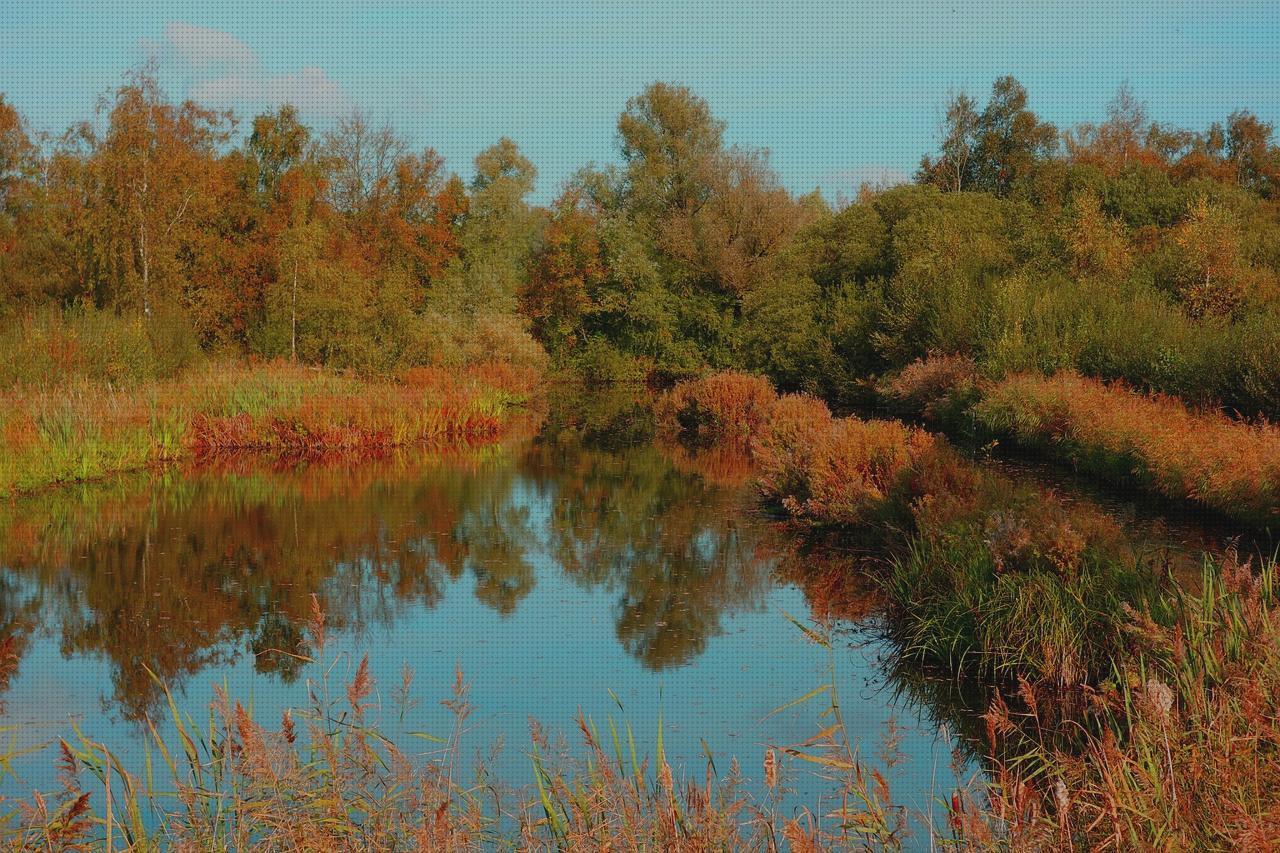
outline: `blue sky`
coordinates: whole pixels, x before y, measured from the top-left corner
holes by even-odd
[[[1244,106],[1273,123],[1280,119],[1280,1],[1227,3],[1133,2],[874,2],[812,3],[540,2],[269,2],[6,0],[0,24],[0,89],[41,130],[57,131],[91,114],[95,100],[150,54],[158,58],[168,92],[234,108],[243,118],[284,99],[299,101],[310,124],[322,127],[356,103],[376,119],[387,119],[419,147],[434,146],[464,176],[475,153],[505,134],[514,138],[540,169],[538,200],[547,201],[579,165],[615,160],[615,122],[627,99],[655,79],[690,85],[728,123],[728,141],[772,150],[774,165],[790,190],[852,193],[863,179],[908,174],[931,144],[948,92],[964,90],[983,98],[993,78],[1011,72],[1029,88],[1034,109],[1062,126],[1096,118],[1125,79],[1157,119],[1199,129]]]

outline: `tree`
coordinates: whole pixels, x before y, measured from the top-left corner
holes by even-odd
[[[1174,241],[1178,251],[1178,264],[1174,281],[1175,288],[1192,316],[1225,315],[1232,313],[1243,300],[1247,276],[1246,264],[1241,253],[1240,236],[1235,218],[1224,208],[1211,202],[1202,194],[1189,204],[1186,220],[1175,229]]]
[[[1107,120],[1100,125],[1082,124],[1065,135],[1069,155],[1073,162],[1095,165],[1108,174],[1115,174],[1135,165],[1155,165],[1167,162],[1149,143],[1156,142],[1166,147],[1179,145],[1175,136],[1165,135],[1149,123],[1145,107],[1124,82],[1107,107]]]
[[[534,188],[537,171],[512,140],[504,138],[477,156],[466,215],[462,220],[459,238],[460,253],[429,296],[432,309],[442,314],[466,317],[483,313],[513,315],[542,219],[527,203],[526,197]]]
[[[916,180],[922,183],[931,183],[944,190],[960,191],[973,180],[974,172],[972,155],[977,142],[976,137],[980,120],[974,101],[966,94],[962,93],[951,98],[940,130],[941,138],[941,155],[936,161],[927,156],[922,161]]]
[[[531,319],[535,336],[553,352],[572,350],[584,340],[585,318],[595,307],[595,296],[603,284],[607,273],[602,244],[597,233],[599,225],[596,213],[592,211],[581,187],[572,186],[554,203],[552,216],[543,234],[541,244],[533,258],[527,283],[520,291],[520,312]]]
[[[404,140],[387,124],[375,129],[358,109],[338,121],[336,127],[325,135],[321,153],[329,171],[328,202],[339,212],[355,221],[367,224],[381,217],[389,200],[397,162],[407,152]]]
[[[987,104],[978,119],[973,154],[975,189],[1003,195],[1021,178],[1029,174],[1039,159],[1051,155],[1057,146],[1057,129],[1051,124],[1043,122],[1027,107],[1028,97],[1025,89],[1014,77],[1006,76],[995,81]]]
[[[1270,144],[1274,126],[1262,121],[1250,112],[1241,110],[1229,115],[1226,133],[1226,154],[1228,162],[1233,166],[1235,180],[1239,185],[1264,196],[1275,197],[1280,191],[1280,149]]]
[[[40,287],[34,280],[42,277],[30,262],[38,237],[33,233],[39,196],[38,177],[40,162],[37,148],[27,133],[26,122],[16,109],[0,95],[0,283],[0,296],[15,297],[28,295]]]
[[[1117,279],[1127,270],[1130,262],[1128,247],[1124,238],[1121,224],[1103,213],[1101,198],[1097,193],[1087,190],[1075,196],[1072,215],[1064,230],[1064,241],[1073,274],[1077,276],[1098,276]]]
[[[155,300],[153,285],[161,284],[166,295],[174,295],[179,283],[177,245],[182,238],[178,227],[208,213],[216,145],[227,139],[223,124],[226,116],[202,108],[188,101],[177,108],[167,101],[150,67],[131,73],[128,83],[117,91],[109,113],[106,137],[95,155],[102,170],[107,204],[123,232],[131,235],[138,293],[143,315],[150,318]]]
[[[1040,161],[1054,153],[1058,139],[1057,129],[1051,124],[1042,122],[1027,106],[1027,91],[1015,78],[1008,76],[995,80],[988,101],[980,114],[976,110],[976,105],[965,93],[950,98],[941,130],[940,152],[937,159],[925,156],[915,178],[918,183],[934,185],[945,191],[971,190],[1006,195],[1019,180],[1029,176]]]
[[[277,280],[287,277],[289,284],[289,347],[291,360],[297,360],[299,290],[300,276],[305,279],[304,285],[315,280],[317,265],[322,257],[325,229],[315,209],[318,187],[303,170],[297,169],[285,173],[280,204],[287,218],[285,226],[278,240]]]
[[[260,195],[267,200],[274,200],[281,177],[301,162],[310,144],[310,130],[299,121],[295,107],[285,104],[277,112],[258,115],[253,122],[253,129],[248,142],[248,147],[254,168],[255,187]]]
[[[456,176],[444,177],[444,161],[433,149],[426,149],[419,155],[403,155],[396,163],[391,207],[387,221],[390,244],[387,261],[408,265],[423,288],[423,295],[430,282],[438,278],[461,251],[460,230],[469,208],[469,200],[461,181]]]
[[[720,166],[724,125],[712,117],[708,103],[685,88],[655,82],[640,95],[629,100],[618,122],[621,151],[625,162],[628,204],[636,219],[649,222],[656,236],[661,218],[671,210],[692,215],[711,195],[712,176]]]

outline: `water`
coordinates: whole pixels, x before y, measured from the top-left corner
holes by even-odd
[[[0,508],[0,625],[17,640],[18,666],[1,697],[12,757],[0,794],[15,797],[56,787],[55,751],[46,744],[78,727],[140,771],[146,762],[144,719],[167,719],[160,682],[169,685],[181,710],[203,720],[217,685],[246,704],[260,723],[276,728],[283,709],[307,704],[306,685],[330,676],[339,691],[366,653],[376,682],[374,718],[405,747],[421,752],[433,747],[408,732],[448,735],[452,717],[441,703],[461,670],[474,709],[463,744],[467,756],[501,745],[491,770],[513,788],[531,783],[529,720],[574,739],[579,710],[605,731],[607,717],[632,726],[640,753],[652,756],[660,726],[670,763],[701,780],[709,750],[722,774],[737,757],[749,787],[759,791],[765,747],[800,743],[825,726],[820,699],[771,715],[771,711],[828,680],[833,665],[850,732],[865,756],[875,755],[891,718],[901,727],[903,760],[888,773],[899,802],[921,811],[954,788],[949,748],[929,714],[883,674],[884,649],[867,630],[841,624],[832,653],[809,641],[787,616],[807,622],[811,608],[805,592],[779,577],[792,549],[789,534],[756,512],[740,463],[619,440],[615,429],[563,431],[547,427],[538,437],[452,454],[408,454],[380,461],[280,464],[253,457],[49,494]],[[313,593],[324,606],[329,638],[324,664],[303,661],[314,653],[306,628]],[[828,784],[806,769],[789,779],[791,804],[817,805]],[[410,704],[394,699],[406,667],[413,672]]]

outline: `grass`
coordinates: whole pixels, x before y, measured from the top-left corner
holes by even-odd
[[[1217,413],[1194,411],[1173,397],[1138,393],[1118,384],[1109,384],[1065,372],[1052,377],[1014,376],[992,385],[972,409],[975,420],[985,429],[1051,455],[1097,477],[1119,483],[1132,483],[1168,499],[1191,501],[1223,515],[1258,525],[1280,522],[1280,427],[1269,423],[1243,423]]]
[[[1086,474],[1109,483],[1138,488],[1165,499],[1188,502],[1249,525],[1266,527],[1280,522],[1280,427],[1268,422],[1244,422],[1215,411],[1194,409],[1175,397],[1138,392],[1120,383],[1106,383],[1068,371],[1049,376],[1019,374],[996,380],[981,380],[972,364],[961,358],[942,356],[920,361],[880,383],[880,396],[898,413],[919,417],[950,431],[972,430],[984,438],[1004,439],[1071,465]]]
[[[538,376],[506,365],[484,365],[467,370],[416,369],[397,379],[364,379],[290,365],[205,364],[187,370],[176,378],[123,386],[78,379],[53,387],[20,386],[0,394],[0,450],[7,462],[0,470],[0,497],[30,492],[52,485],[87,481],[153,465],[244,450],[300,455],[340,452],[372,453],[412,444],[492,439],[502,428],[515,405],[530,396]]]

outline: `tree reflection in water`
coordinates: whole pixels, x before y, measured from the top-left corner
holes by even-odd
[[[45,495],[0,507],[0,619],[10,656],[19,655],[29,631],[57,632],[62,656],[99,656],[110,663],[113,707],[125,718],[138,718],[155,706],[159,688],[143,665],[169,685],[250,652],[257,670],[293,680],[308,652],[303,627],[315,593],[333,630],[356,633],[396,620],[406,607],[437,608],[447,595],[469,594],[499,614],[512,614],[545,571],[563,572],[581,587],[616,594],[616,632],[621,645],[650,669],[677,666],[693,660],[719,628],[722,612],[759,605],[779,553],[770,524],[747,514],[745,488],[718,485],[649,444],[605,448],[584,437],[593,433],[554,421],[539,439],[453,455],[402,455],[371,462],[271,466],[260,459],[239,458],[210,469],[134,478]],[[617,438],[616,430],[601,429],[598,438]],[[574,619],[571,603],[559,618]]]

